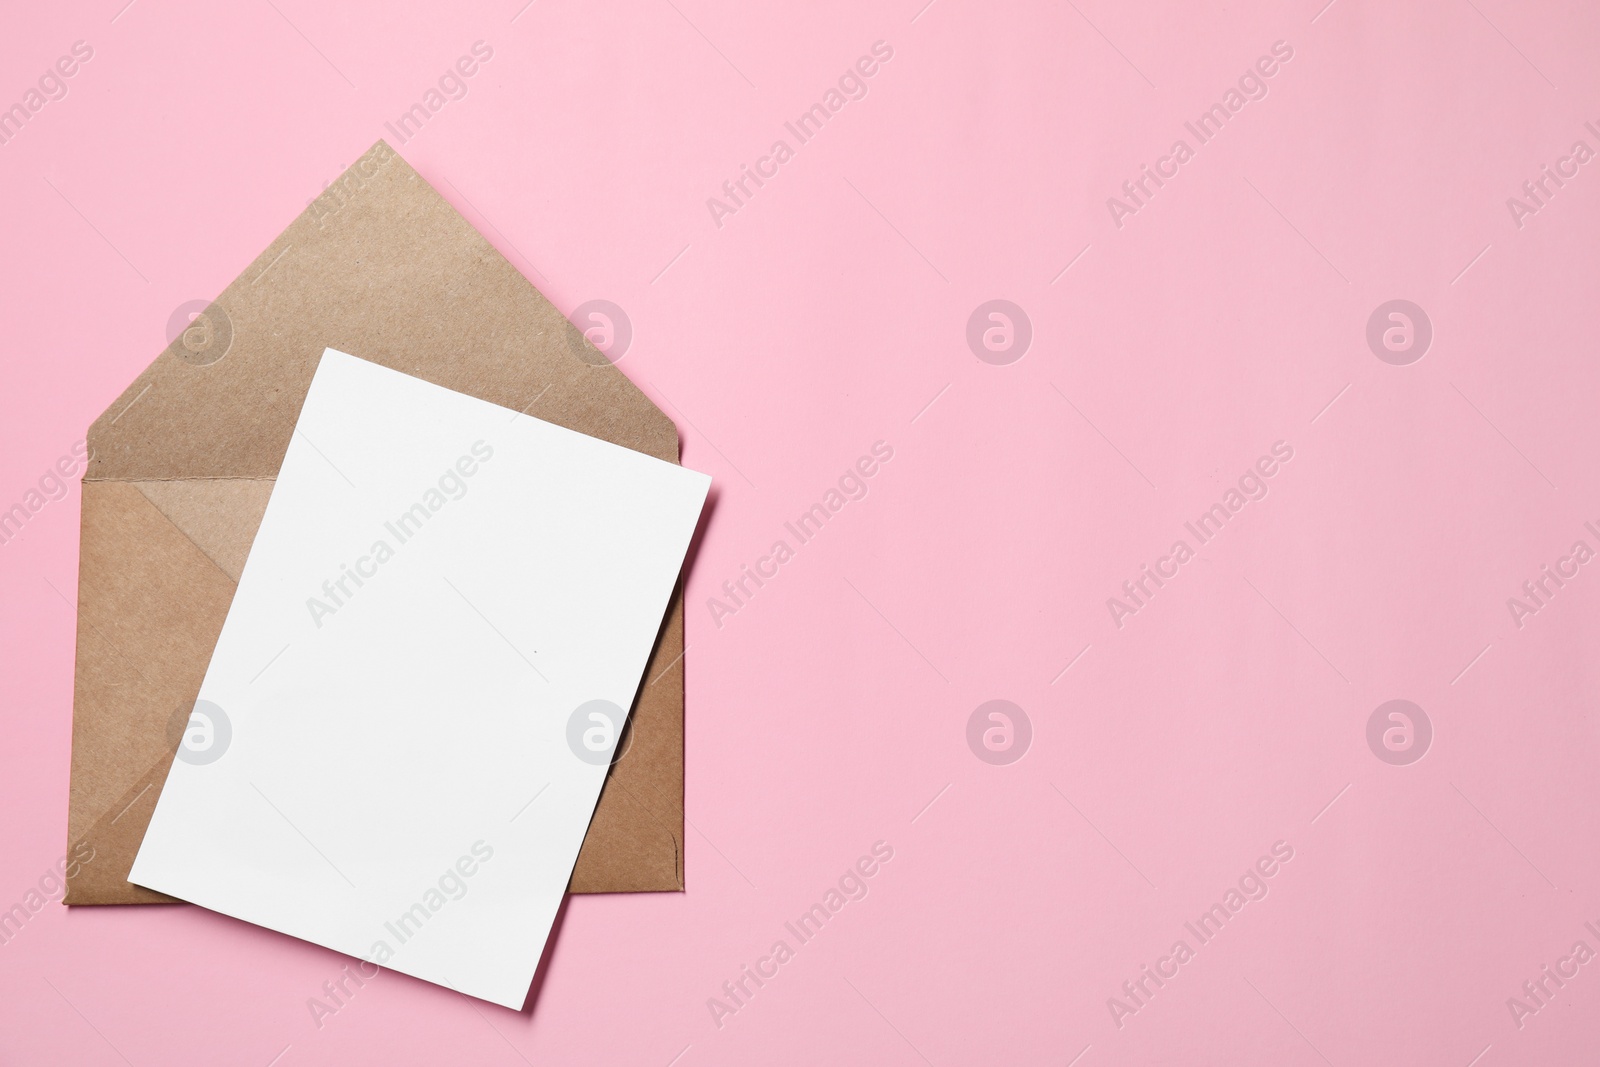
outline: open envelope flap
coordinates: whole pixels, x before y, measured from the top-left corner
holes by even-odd
[[[128,388],[90,428],[84,489],[69,846],[94,856],[68,884],[67,903],[130,903],[166,899],[125,882],[177,745],[176,722],[196,695],[323,348],[336,348],[426,380],[670,462],[678,462],[677,428],[450,205],[381,140],[290,225]],[[674,595],[630,719],[631,743],[610,774],[574,872],[571,889],[580,893],[682,889],[682,591]]]

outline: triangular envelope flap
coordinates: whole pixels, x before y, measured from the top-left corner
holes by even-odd
[[[95,422],[88,435],[91,457],[85,479],[271,478],[276,475],[321,352],[330,347],[675,463],[679,447],[673,423],[597,352],[537,290],[388,145],[381,140],[305,211],[218,298],[191,330],[177,338]]]

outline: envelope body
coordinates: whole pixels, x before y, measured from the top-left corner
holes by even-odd
[[[476,230],[381,140],[336,181],[187,326],[90,428],[83,496],[68,853],[80,860],[65,895],[67,904],[152,903],[171,899],[126,881],[185,727],[323,348],[340,349],[417,377],[670,462],[680,459],[674,425]],[[666,891],[683,889],[683,615],[680,591],[674,595],[630,717],[625,756],[612,767],[573,873],[572,892]]]

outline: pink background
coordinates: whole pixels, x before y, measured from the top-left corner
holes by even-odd
[[[1520,1027],[1506,1002],[1600,925],[1595,645],[1600,566],[1589,564],[1519,629],[1506,601],[1600,522],[1595,413],[1600,163],[1589,163],[1519,228],[1505,202],[1600,121],[1600,13],[1581,2],[1486,0],[978,4],[965,0],[793,4],[764,10],[715,0],[422,4],[100,2],[19,6],[0,39],[0,105],[17,99],[78,39],[95,54],[1,152],[0,509],[24,496],[158,349],[174,308],[215,294],[334,177],[382,135],[564,310],[601,298],[625,308],[635,335],[619,365],[678,422],[687,463],[715,476],[719,500],[689,577],[688,893],[572,899],[530,1010],[516,1014],[387,973],[318,1025],[308,1005],[345,959],[193,908],[45,909],[0,949],[0,1064],[342,1063],[871,1064],[1546,1064],[1592,1058],[1600,1013],[1600,962],[1590,962]],[[63,852],[73,665],[77,484],[0,549],[5,742],[0,745],[0,908],[20,900]],[[894,459],[738,613],[715,624],[707,602],[880,439]],[[1106,605],[1278,441],[1295,451],[1256,500],[1119,629]],[[1247,70],[1280,39],[1294,51],[1254,100],[1119,229],[1106,204]],[[713,223],[712,197],[880,39],[894,58],[736,214]],[[715,1023],[707,1004],[880,839],[895,858],[736,1014]],[[1108,1004],[1208,908],[1279,840],[1295,854],[1222,932],[1120,1026]],[[1391,766],[1365,740],[1372,710],[1396,697],[1417,702],[1435,729],[1424,759]],[[1390,366],[1367,347],[1367,317],[1393,298],[1422,306],[1434,337],[1421,361]],[[968,716],[991,698],[1019,704],[1034,733],[1021,761],[990,766],[967,747]],[[997,297],[1025,309],[1033,343],[1009,366],[980,361],[965,341],[972,310]],[[406,144],[384,130],[479,39],[494,58]]]

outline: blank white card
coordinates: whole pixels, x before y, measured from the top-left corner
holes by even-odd
[[[614,743],[633,701],[707,493],[710,478],[329,349],[322,356],[179,750],[129,878],[137,884],[515,1009],[523,1003],[601,790]]]

